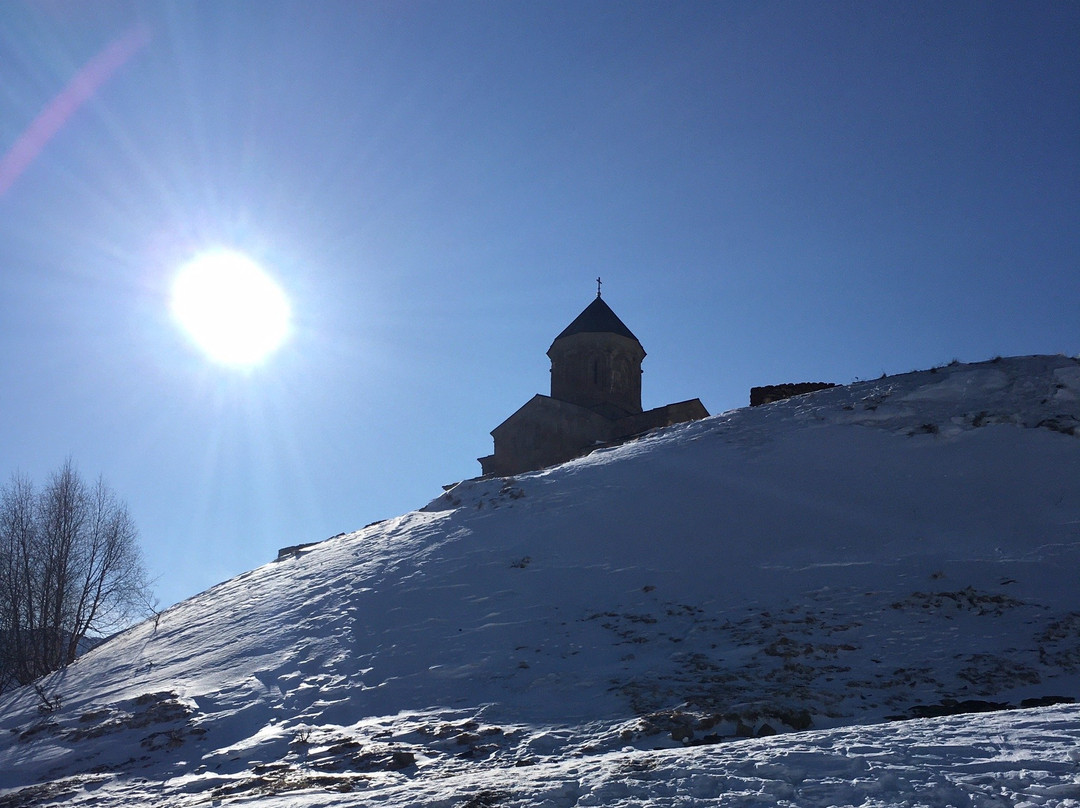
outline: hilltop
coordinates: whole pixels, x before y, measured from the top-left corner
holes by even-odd
[[[0,698],[0,806],[256,803],[260,805],[576,805],[701,804],[767,795],[796,804],[883,804],[916,794],[943,801],[1010,795],[1080,798],[1075,782],[1080,657],[1080,361],[1037,355],[951,366],[857,383],[669,428],[537,473],[462,482],[418,511],[286,552],[277,560],[219,585],[112,639],[45,681]],[[1018,755],[1044,761],[1038,775],[1018,777],[1006,762]],[[928,719],[945,714],[1021,707],[1028,710]],[[1001,771],[994,787],[968,773]]]

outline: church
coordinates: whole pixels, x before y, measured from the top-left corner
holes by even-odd
[[[644,411],[641,404],[642,361],[647,354],[636,337],[602,299],[598,284],[597,297],[556,337],[546,354],[551,361],[551,395],[536,395],[491,432],[495,452],[479,459],[484,476],[507,476],[551,466],[584,455],[599,446],[621,442],[653,429],[709,416],[699,398]]]

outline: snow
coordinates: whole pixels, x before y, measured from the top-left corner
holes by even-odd
[[[1074,582],[1080,548],[1080,362],[1041,355],[954,366],[857,383],[658,431],[631,443],[513,479],[467,480],[415,512],[282,554],[281,559],[222,583],[105,643],[41,684],[63,707],[44,714],[31,687],[0,697],[0,806],[43,805],[551,805],[1080,805],[1080,708],[1066,704],[1080,692],[1080,595]]]

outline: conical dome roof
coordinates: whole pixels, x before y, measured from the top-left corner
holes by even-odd
[[[636,337],[601,298],[599,295],[555,338],[555,342],[563,338],[580,333],[613,333],[637,341]]]

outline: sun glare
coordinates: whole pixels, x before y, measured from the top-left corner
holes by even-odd
[[[281,287],[252,259],[241,253],[228,250],[216,250],[197,256],[182,267],[177,274],[172,288],[171,307],[173,315],[194,343],[216,362],[233,367],[248,367],[258,364],[279,348],[290,334],[291,306]]]

